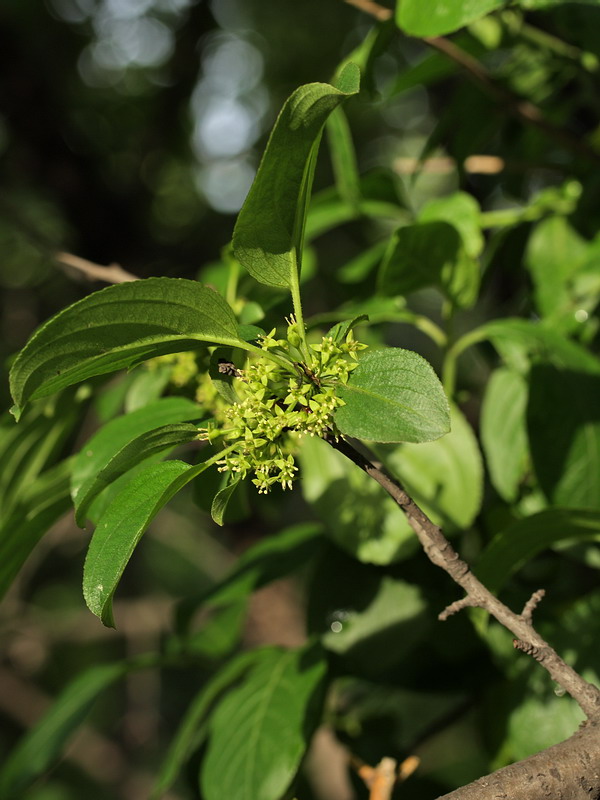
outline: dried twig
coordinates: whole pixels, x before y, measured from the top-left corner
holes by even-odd
[[[393,15],[393,11],[371,0],[345,0],[345,2],[353,6],[375,18],[377,21],[384,22],[390,19]]]
[[[79,274],[84,275],[87,279],[95,281],[102,281],[110,284],[114,284],[139,280],[139,278],[123,269],[120,265],[113,263],[107,266],[102,266],[70,253],[62,252],[54,255],[54,260],[59,264],[71,270],[76,270]]]
[[[342,453],[379,483],[405,513],[408,522],[417,536],[428,558],[437,566],[445,570],[456,583],[465,591],[467,599],[458,602],[461,607],[467,605],[483,608],[516,637],[515,647],[534,656],[556,682],[573,697],[590,720],[600,724],[600,690],[585,680],[557,654],[554,650],[535,630],[526,615],[516,614],[494,596],[475,576],[466,562],[461,559],[438,526],[434,524],[408,494],[399,483],[361,454],[344,439],[330,439],[330,444]],[[447,615],[452,606],[441,614]]]

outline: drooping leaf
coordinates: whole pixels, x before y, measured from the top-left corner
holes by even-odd
[[[351,374],[347,385],[338,387],[338,395],[347,403],[335,412],[335,421],[341,432],[354,437],[379,442],[424,442],[439,438],[450,430],[450,418],[448,402],[438,378],[429,363],[417,353],[399,348],[383,348],[378,350],[366,351],[360,359],[358,366]]]
[[[279,800],[293,781],[313,730],[319,722],[326,663],[319,648],[313,645],[296,650],[264,649],[243,684],[231,690],[218,706],[210,720],[210,738],[201,773],[201,790],[206,800],[221,800],[225,797],[235,800]]]
[[[460,252],[461,240],[458,232],[454,226],[443,221],[417,223],[400,227],[393,235],[380,267],[378,282],[379,290],[386,295],[394,294],[405,295],[428,286],[442,284],[442,274],[453,270]]]
[[[469,529],[480,510],[483,496],[483,466],[477,439],[470,425],[457,407],[451,406],[451,430],[447,435],[434,441],[421,444],[402,444],[392,450],[386,458],[391,471],[403,484],[409,493],[433,520],[448,532]]]
[[[256,177],[236,222],[233,238],[233,249],[236,257],[255,279],[270,286],[290,288],[298,285],[300,260],[308,201],[310,196],[316,151],[323,127],[330,113],[346,99],[358,92],[360,75],[357,67],[349,63],[340,76],[337,87],[319,83],[305,85],[296,90],[286,102],[273,129]]]
[[[177,446],[198,439],[198,426],[188,423],[175,423],[169,425],[165,425],[137,436],[116,452],[103,468],[80,486],[75,499],[76,521],[82,528],[85,524],[86,514],[91,504],[100,493],[109,485],[133,467],[152,456],[161,453],[167,453]]]
[[[213,500],[211,507],[211,517],[217,524],[222,526],[224,523],[224,519],[228,503],[238,487],[241,481],[241,478],[237,478],[218,491]]]
[[[92,485],[95,479],[108,465],[115,456],[131,442],[162,426],[200,419],[203,415],[201,406],[185,398],[171,397],[160,399],[137,410],[111,420],[87,441],[77,456],[73,469],[71,489],[74,506],[78,509],[84,497],[84,487]]]
[[[0,769],[0,796],[6,800],[20,800],[29,784],[44,773],[58,757],[69,738],[85,717],[99,694],[126,674],[131,667],[124,662],[112,664],[96,666],[80,674],[61,694],[42,718],[21,740]]]
[[[562,369],[546,364],[534,364],[531,373],[529,400],[527,411],[527,423],[532,459],[537,478],[544,493],[550,502],[560,506],[580,508],[600,508],[600,375]]]
[[[58,519],[70,509],[71,503],[69,492],[69,481],[73,458],[58,464],[45,471],[29,484],[21,495],[12,512],[3,517],[0,523],[0,598],[2,598],[30,554],[41,538]]]
[[[167,751],[150,795],[150,800],[159,800],[175,781],[183,766],[207,735],[206,719],[212,707],[222,693],[248,670],[256,658],[260,658],[260,650],[251,650],[236,657],[227,664],[209,681],[202,688],[191,702]]]
[[[348,333],[357,325],[362,322],[366,322],[369,318],[367,314],[361,314],[350,319],[337,323],[326,333],[326,337],[332,338],[335,343],[340,343],[345,342]]]
[[[417,541],[401,510],[379,485],[348,459],[320,438],[303,437],[299,453],[303,496],[326,526],[326,533],[339,547],[362,562],[383,565],[389,564],[412,555],[417,547]]]
[[[587,540],[600,538],[600,511],[554,508],[545,510],[517,522],[495,535],[480,557],[475,567],[475,571],[480,580],[493,592],[499,591],[510,575],[541,551],[550,547],[559,542]]]
[[[508,502],[513,502],[517,496],[519,483],[523,477],[527,465],[528,447],[526,425],[526,412],[528,392],[527,381],[517,372],[507,368],[496,369],[490,378],[484,395],[481,413],[481,437],[491,481],[498,494]]]
[[[87,378],[125,368],[149,358],[174,352],[195,349],[203,342],[249,348],[239,336],[235,317],[224,299],[214,291],[193,281],[171,278],[152,278],[110,286],[71,305],[41,326],[17,357],[10,374],[11,390],[18,415],[26,401],[48,395]]]
[[[396,20],[399,27],[410,36],[429,37],[444,35],[454,31],[505,5],[506,0],[403,0],[397,5]]]
[[[91,611],[98,616],[105,625],[113,628],[112,598],[125,568],[138,542],[158,512],[180,489],[219,459],[222,453],[218,453],[211,458],[193,467],[183,462],[175,460],[152,464],[137,474],[114,499],[99,521],[91,541],[85,561],[83,587],[85,600]]]

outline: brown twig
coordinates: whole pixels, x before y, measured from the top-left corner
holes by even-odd
[[[392,478],[382,469],[376,466],[345,440],[331,438],[329,443],[367,473],[371,477],[378,482],[404,512],[408,522],[417,536],[426,554],[432,563],[444,570],[465,591],[467,599],[458,603],[483,608],[516,637],[515,647],[533,655],[559,685],[574,698],[590,721],[600,722],[600,690],[585,680],[557,654],[554,650],[536,631],[525,615],[515,613],[502,603],[477,579],[466,562],[461,559],[439,527],[434,524],[397,481]]]
[[[102,266],[70,253],[61,252],[54,255],[54,260],[59,264],[72,270],[76,270],[80,274],[93,281],[102,281],[110,284],[114,284],[139,280],[139,278],[123,269],[120,265],[114,263],[107,266]]]
[[[566,149],[596,163],[600,163],[600,151],[591,146],[583,139],[567,131],[551,122],[536,105],[520,97],[495,81],[490,72],[475,58],[444,37],[423,37],[422,41],[448,58],[461,68],[472,81],[478,84],[481,88],[510,114],[524,122],[539,129]],[[379,21],[385,21],[391,18],[393,12],[371,0],[344,0]]]
[[[353,6],[375,18],[377,21],[384,22],[390,19],[393,15],[393,11],[371,0],[345,0],[346,3]]]

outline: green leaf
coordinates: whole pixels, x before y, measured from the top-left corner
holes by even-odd
[[[355,65],[349,64],[340,76],[338,88],[322,83],[308,84],[297,89],[285,103],[273,129],[255,179],[237,220],[233,237],[233,248],[235,256],[257,281],[271,286],[291,288],[298,286],[300,261],[307,207],[311,189],[315,157],[323,126],[331,112],[350,96],[358,93],[360,73]]]
[[[536,225],[529,239],[525,256],[525,263],[531,274],[534,282],[536,304],[541,316],[551,316],[569,308],[570,294],[568,283],[573,274],[584,264],[588,253],[587,243],[574,229],[565,217],[555,216],[543,220]]]
[[[0,772],[0,796],[5,800],[20,800],[26,787],[48,769],[58,757],[69,738],[85,717],[99,694],[127,673],[130,666],[124,663],[95,666],[81,674],[65,689],[38,723],[24,736],[4,763]]]
[[[556,505],[600,509],[600,375],[561,369],[545,364],[535,364],[531,370],[529,401],[527,411],[527,423],[532,459],[537,478],[544,493],[550,502]]]
[[[5,594],[28,557],[41,538],[56,521],[72,507],[69,492],[69,479],[74,460],[68,459],[47,470],[30,483],[20,497],[11,514],[4,516],[0,525],[0,599]]]
[[[86,442],[77,456],[73,468],[71,487],[73,502],[77,511],[77,519],[80,524],[83,519],[89,504],[101,489],[94,490],[93,495],[86,499],[88,493],[94,485],[97,477],[110,467],[111,462],[121,453],[127,454],[127,446],[134,442],[132,454],[143,450],[143,443],[145,436],[154,430],[173,424],[200,419],[203,414],[201,406],[185,398],[172,397],[158,400],[139,409],[110,421]],[[116,473],[110,480],[116,480]],[[136,464],[135,459],[130,466]],[[85,502],[85,508],[80,509]],[[152,455],[148,452],[145,457]]]
[[[405,295],[428,286],[441,284],[443,274],[453,271],[461,248],[461,240],[458,232],[454,226],[444,221],[418,223],[401,227],[394,233],[380,267],[378,285],[380,292],[386,295],[395,294]]]
[[[464,192],[457,192],[449,196],[431,199],[424,204],[419,213],[419,221],[423,222],[440,221],[448,222],[456,228],[460,234],[466,250],[469,256],[476,258],[482,253],[485,241],[479,224],[480,206],[472,196]]]
[[[261,651],[261,657],[242,684],[228,693],[211,717],[209,746],[202,765],[201,788],[204,800],[280,800],[292,782],[308,745],[310,736],[319,721],[326,665],[320,649],[314,646],[286,651],[274,648]]]
[[[211,517],[218,525],[223,526],[225,514],[229,501],[241,482],[241,478],[238,477],[230,482],[229,484],[218,491],[213,500],[211,507]]]
[[[583,510],[554,508],[545,510],[517,522],[497,534],[483,552],[476,566],[475,571],[479,579],[493,592],[498,592],[512,573],[518,570],[538,553],[560,542],[596,539],[600,538],[600,512]]]
[[[483,496],[483,466],[477,439],[470,425],[456,406],[451,406],[451,432],[442,438],[422,444],[403,444],[395,448],[385,459],[393,474],[399,478],[409,493],[432,519],[447,531],[469,529],[480,510]]]
[[[507,0],[403,0],[397,4],[396,21],[399,27],[408,35],[422,37],[430,37],[444,35],[454,31],[505,5]]]
[[[339,654],[344,654],[351,664],[359,666],[361,675],[371,662],[378,672],[383,672],[398,663],[426,634],[429,621],[426,614],[427,604],[420,590],[412,584],[384,575],[376,593],[363,611],[346,610],[334,626],[322,636],[322,643],[326,649]],[[393,639],[399,646],[390,648],[389,644]]]
[[[320,438],[303,437],[299,453],[302,489],[305,500],[312,506],[318,516],[326,525],[326,533],[336,544],[355,558],[363,562],[384,565],[403,559],[413,554],[417,546],[417,541],[402,511],[380,486],[348,459]]]
[[[357,208],[361,195],[358,168],[355,150],[350,129],[347,118],[342,107],[338,107],[330,115],[326,123],[326,129],[336,186],[341,199],[353,207]]]
[[[338,395],[346,404],[335,412],[335,422],[342,433],[362,439],[381,442],[424,442],[439,438],[450,430],[449,406],[442,387],[431,365],[417,353],[399,348],[384,348],[365,352],[360,359],[358,366],[351,374],[348,384],[338,388]]]
[[[239,399],[235,391],[233,383],[233,376],[220,371],[219,366],[220,362],[230,362],[237,368],[232,356],[233,351],[229,348],[216,348],[211,355],[209,367],[209,373],[211,380],[219,394],[224,399],[230,404],[235,404]]]
[[[242,676],[257,658],[261,657],[261,651],[252,650],[236,657],[217,672],[202,688],[190,704],[168,749],[150,795],[150,800],[159,800],[175,781],[182,768],[207,735],[205,720],[212,707],[224,690]]]
[[[345,342],[347,335],[354,327],[362,322],[370,320],[367,314],[361,314],[336,324],[326,332],[326,338],[332,338],[336,344]]]
[[[319,547],[322,533],[320,524],[313,522],[294,525],[257,543],[249,549],[239,558],[233,571],[201,598],[200,602],[213,606],[234,601],[267,584],[295,570],[308,561]]]
[[[500,368],[494,371],[488,382],[483,400],[481,412],[481,437],[491,481],[498,494],[509,503],[517,499],[518,488],[526,470],[528,458],[528,447],[526,425],[526,412],[528,393],[527,381],[516,371],[506,368]]]
[[[27,401],[48,395],[87,378],[125,368],[155,356],[197,348],[203,342],[249,348],[239,336],[235,317],[224,299],[214,291],[193,281],[171,278],[152,278],[110,286],[79,301],[61,312],[39,328],[16,359],[10,373],[11,391],[19,413]]]
[[[198,426],[188,423],[176,423],[163,426],[137,436],[126,445],[115,453],[107,464],[102,469],[81,485],[74,500],[76,509],[76,522],[80,527],[84,527],[87,511],[95,498],[110,484],[133,467],[154,455],[171,451],[176,446],[193,441],[198,438]]]
[[[114,499],[99,521],[88,550],[84,568],[83,590],[86,602],[91,611],[98,616],[105,625],[113,628],[112,598],[125,568],[138,542],[160,509],[186,484],[222,457],[222,451],[198,465],[193,467],[183,462],[174,460],[152,464],[136,475]]]

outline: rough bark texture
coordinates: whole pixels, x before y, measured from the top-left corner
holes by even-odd
[[[600,725],[593,723],[587,723],[569,739],[522,761],[508,766],[443,796],[440,800],[600,800]]]

